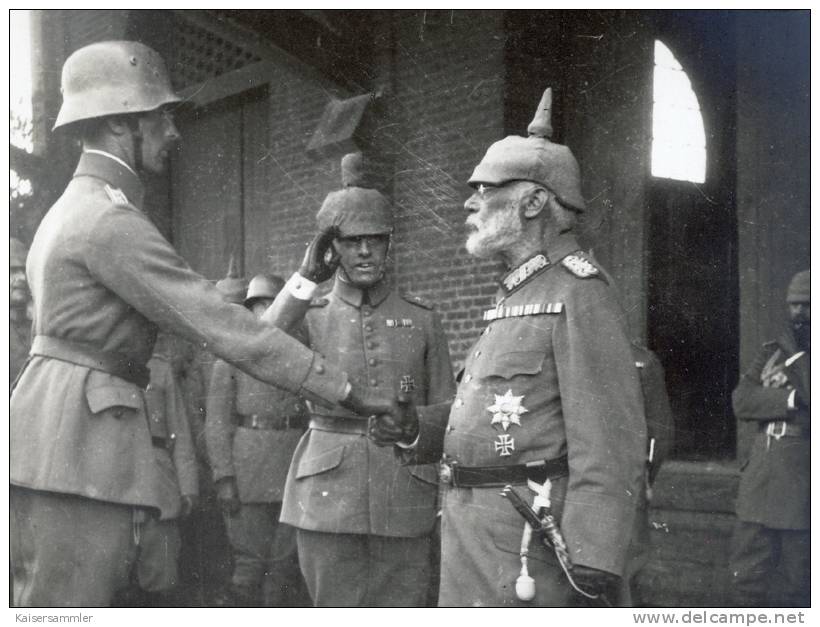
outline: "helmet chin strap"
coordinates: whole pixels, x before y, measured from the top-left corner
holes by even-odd
[[[128,124],[131,131],[132,146],[134,163],[134,168],[136,172],[141,173],[143,169],[143,159],[142,155],[143,137],[139,124],[139,118],[136,116],[128,116]]]

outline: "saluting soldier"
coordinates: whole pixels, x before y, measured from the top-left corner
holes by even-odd
[[[788,286],[786,298],[789,311],[790,328],[784,330],[776,340],[765,343],[733,392],[733,406],[737,419],[756,422],[758,429],[748,458],[743,462],[736,506],[737,519],[733,535],[729,566],[731,578],[731,604],[740,606],[810,607],[810,573],[811,569],[810,532],[811,499],[810,490],[810,420],[810,270],[796,273]]]
[[[214,365],[208,397],[205,433],[218,500],[223,512],[233,554],[234,567],[229,591],[218,602],[224,605],[255,606],[261,605],[269,607],[303,605],[309,600],[299,568],[294,527],[279,522],[284,484],[294,450],[307,426],[307,407],[300,397],[285,390],[258,381],[219,359]],[[243,305],[260,317],[284,286],[284,279],[274,275],[260,274],[251,279]]]
[[[281,520],[296,527],[300,564],[315,606],[424,606],[431,575],[431,535],[436,520],[437,474],[432,466],[404,467],[390,449],[377,446],[367,437],[367,422],[339,405],[327,409],[312,403],[309,429],[296,449],[287,479]],[[394,221],[390,202],[375,189],[364,187],[361,154],[347,154],[341,163],[344,189],[330,193],[316,216],[320,232],[335,231],[334,248],[341,262],[329,295],[309,303],[310,290],[304,287],[299,301],[296,290],[283,290],[266,316],[281,306],[276,322],[290,328],[306,310],[307,345],[327,356],[328,362],[348,372],[352,381],[385,395],[405,394],[421,407],[450,401],[455,390],[447,341],[438,315],[428,301],[399,291],[384,277]],[[298,274],[289,281],[305,284]]]
[[[181,100],[171,88],[164,62],[156,52],[139,42],[99,42],[76,51],[65,62],[62,75],[63,102],[54,128],[75,131],[84,149],[73,178],[37,229],[26,265],[33,298],[35,336],[27,364],[12,395],[10,405],[11,554],[15,605],[58,606],[99,606],[109,604],[115,590],[126,584],[146,508],[165,510],[156,486],[158,472],[145,406],[146,367],[159,327],[200,343],[253,376],[300,393],[320,404],[335,406],[341,401],[367,414],[380,411],[360,401],[362,392],[349,383],[345,374],[283,332],[262,323],[248,311],[224,302],[212,284],[189,268],[143,212],[143,172],[161,173],[179,136],[170,108]],[[330,273],[322,261],[327,242],[318,238],[308,249],[301,272],[318,279]]]
[[[25,273],[25,268],[27,252],[25,245],[19,240],[15,238],[9,238],[10,266],[10,291],[9,295],[10,321],[9,347],[10,353],[9,371],[10,383],[18,376],[27,358],[31,340],[31,324],[30,295]]]
[[[643,474],[646,428],[638,374],[625,328],[625,316],[603,271],[580,248],[572,229],[584,209],[578,165],[568,147],[550,142],[550,90],[546,91],[526,138],[510,136],[492,145],[469,179],[476,192],[465,202],[469,232],[465,248],[476,258],[500,257],[510,270],[501,280],[495,306],[484,313],[486,327],[469,353],[444,432],[433,411],[420,416],[407,404],[403,422],[391,424],[389,415],[374,424],[373,437],[382,443],[395,440],[408,447],[404,457],[421,462],[443,456],[442,562],[440,606],[523,605],[565,606],[588,602],[572,585],[601,602],[602,596],[611,602],[624,569]],[[522,533],[523,519],[498,492],[508,484],[523,498],[527,493],[538,508],[549,504],[566,542],[572,578],[571,583],[554,553]]]

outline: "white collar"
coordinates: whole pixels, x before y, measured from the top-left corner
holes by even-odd
[[[96,149],[84,149],[83,152],[85,153],[96,154],[104,156],[109,158],[117,162],[123,166],[136,176],[138,176],[134,169],[130,166],[123,160],[116,156],[108,152]]]

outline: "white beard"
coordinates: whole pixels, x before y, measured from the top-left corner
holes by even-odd
[[[524,231],[516,203],[511,203],[502,211],[497,211],[491,215],[490,219],[482,224],[476,224],[470,220],[471,216],[466,220],[467,224],[478,226],[478,230],[471,232],[468,237],[465,245],[468,253],[473,256],[481,258],[488,258],[509,249],[521,241]]]

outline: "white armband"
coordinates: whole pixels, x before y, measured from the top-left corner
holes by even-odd
[[[286,287],[291,295],[300,300],[311,300],[313,297],[317,288],[317,284],[303,277],[298,272],[293,274],[287,282],[285,287]]]

